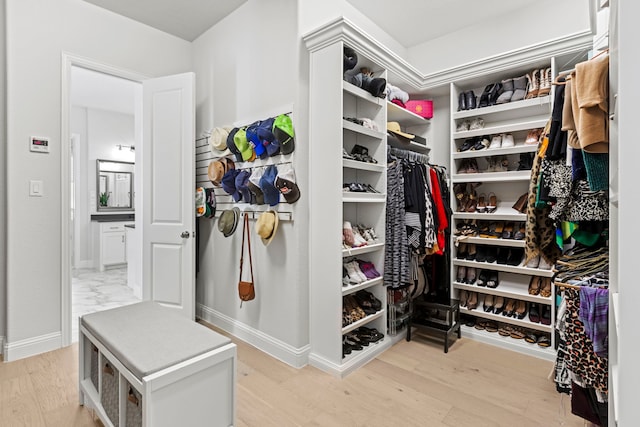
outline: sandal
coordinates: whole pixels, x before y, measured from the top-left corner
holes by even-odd
[[[516,339],[524,339],[526,335],[523,329],[521,328],[513,328],[512,332],[510,333],[510,337]]]
[[[538,338],[537,343],[540,347],[549,347],[551,346],[551,342],[550,337],[549,337],[546,335],[542,335]]]
[[[488,321],[485,327],[485,329],[487,332],[494,333],[498,331],[498,325],[496,322],[492,321]]]
[[[480,213],[484,213],[486,210],[486,204],[485,199],[486,197],[484,193],[481,193],[478,198],[476,209],[476,211]]]
[[[527,333],[524,339],[526,342],[534,344],[538,341],[539,338],[532,332],[528,332],[530,333]]]
[[[492,192],[490,192],[489,195],[489,202],[486,206],[487,213],[492,213],[496,211],[497,209],[497,199],[496,195]]]
[[[494,307],[494,295],[490,294],[486,294],[484,298],[483,305],[483,310],[486,312],[492,312]]]
[[[475,327],[476,329],[481,330],[485,330],[487,326],[488,322],[487,320],[481,320],[477,322],[476,321]]]
[[[498,331],[499,335],[507,337],[507,336],[511,336],[510,335],[513,330],[513,327],[509,325],[505,324],[502,324],[498,329]]]

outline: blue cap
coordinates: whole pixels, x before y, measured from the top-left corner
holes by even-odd
[[[279,202],[280,192],[275,186],[275,182],[277,175],[277,169],[275,165],[271,165],[266,168],[260,180],[260,187],[263,193],[264,197],[264,201],[271,206],[276,206]]]
[[[257,121],[248,126],[246,130],[246,137],[249,142],[252,146],[255,152],[256,156],[262,158],[266,158],[267,156],[266,150],[258,134],[258,129],[261,123],[260,121]]]
[[[257,129],[257,135],[260,140],[265,148],[265,153],[263,158],[267,158],[269,156],[273,156],[280,153],[280,145],[272,131],[273,124],[274,122],[274,118],[270,118],[265,120],[261,121]]]
[[[240,171],[233,169],[229,169],[224,175],[221,182],[222,187],[225,192],[233,196],[233,197],[236,202],[240,200],[241,195],[236,188],[235,180],[237,175]]]
[[[245,170],[241,170],[237,175],[235,179],[235,189],[239,192],[241,196],[241,200],[247,203],[251,203],[251,194],[247,186],[249,181],[250,174],[251,173]]]

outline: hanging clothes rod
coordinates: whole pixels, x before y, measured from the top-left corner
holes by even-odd
[[[398,148],[388,145],[388,153],[396,157],[412,161],[416,161],[421,163],[428,164],[429,162],[429,156],[424,154]]]

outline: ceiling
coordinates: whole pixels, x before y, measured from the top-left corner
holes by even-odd
[[[395,0],[391,3],[387,0],[346,0],[401,44],[408,48],[468,26],[483,22],[490,26],[499,26],[498,16],[512,12],[539,0]],[[179,37],[188,41],[192,41],[248,0],[83,0]],[[522,16],[523,22],[528,18]]]
[[[526,5],[541,1],[539,0],[393,0],[393,7],[388,7],[391,3],[387,0],[345,0],[357,9],[406,48],[414,46],[469,26],[484,22],[489,26],[499,29],[500,21],[495,17],[515,11]],[[527,18],[523,16],[523,25]]]
[[[83,0],[88,2],[176,36],[188,41],[192,41],[248,0]]]

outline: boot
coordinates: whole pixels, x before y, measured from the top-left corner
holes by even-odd
[[[475,109],[477,106],[477,102],[476,104],[477,99],[475,94],[473,90],[465,92],[466,104],[467,110]]]
[[[523,74],[523,76],[513,79],[513,94],[510,101],[512,102],[517,101],[524,99],[526,94],[527,84],[527,76]]]
[[[531,170],[532,168],[532,161],[533,163],[532,153],[521,153],[519,162],[517,170],[519,171],[522,170]]]
[[[466,101],[465,92],[461,92],[459,95],[458,100],[458,111],[468,110],[467,109],[467,105]]]
[[[509,79],[505,80],[502,80],[503,91],[501,95],[497,98],[496,103],[499,104],[510,102],[511,99],[514,91],[514,83],[513,79]]]

